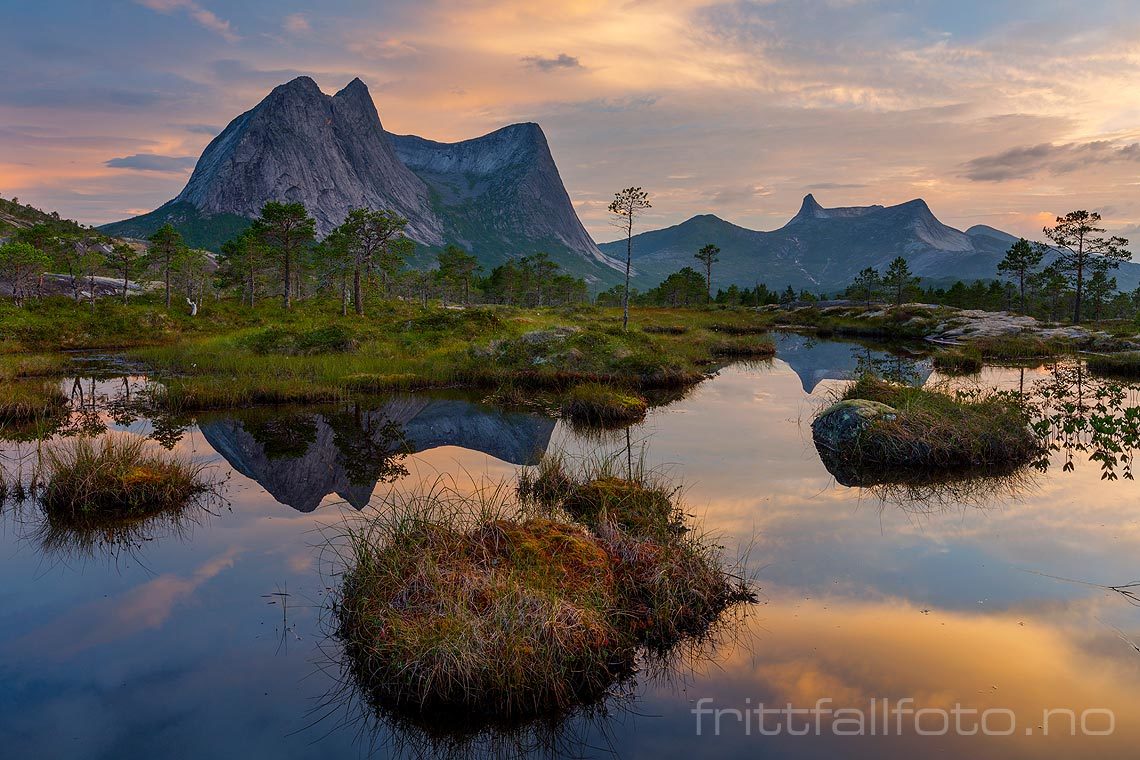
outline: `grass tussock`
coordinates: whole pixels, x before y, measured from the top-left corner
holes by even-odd
[[[628,391],[596,383],[590,383],[576,386],[567,393],[563,401],[561,409],[563,416],[578,424],[601,426],[627,425],[641,421],[648,411],[648,402],[640,396]]]
[[[1097,374],[1111,377],[1128,378],[1140,378],[1140,352],[1133,351],[1112,354],[1096,355],[1088,355],[1085,360],[1089,370]]]
[[[966,348],[956,348],[939,351],[933,355],[932,360],[934,368],[947,375],[967,375],[979,373],[985,364],[980,352]]]
[[[0,425],[18,425],[54,417],[66,411],[68,407],[68,397],[63,392],[58,381],[17,380],[9,382],[0,382]]]
[[[1031,462],[1040,452],[1040,444],[1030,429],[1027,411],[1012,395],[969,396],[889,383],[867,374],[852,384],[843,395],[844,402],[870,403],[873,414],[852,425],[852,417],[843,420],[841,415],[849,408],[842,404],[823,410],[813,424],[813,437],[826,462],[837,468],[870,471],[962,470],[981,467],[1017,467]]]
[[[111,517],[125,518],[181,510],[209,489],[199,466],[173,456],[152,451],[144,439],[125,435],[107,435],[97,442],[88,438],[73,439],[46,447],[44,456],[45,484],[40,499],[43,508],[50,516],[74,522],[97,521]]]
[[[347,527],[348,564],[336,610],[337,633],[345,644],[353,679],[375,705],[416,715],[461,713],[494,721],[514,721],[555,715],[604,698],[615,682],[632,673],[640,651],[670,648],[686,636],[700,636],[730,606],[754,598],[745,586],[722,569],[717,548],[684,531],[658,536],[625,529],[606,512],[578,524],[560,507],[568,491],[552,481],[561,476],[567,489],[573,482],[560,467],[547,467],[542,505],[530,498],[538,493],[532,480],[525,487],[530,497],[518,501],[503,487],[469,493],[442,482],[422,493],[392,495],[379,516]]]

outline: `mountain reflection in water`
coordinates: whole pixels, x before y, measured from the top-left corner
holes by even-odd
[[[367,505],[377,484],[407,475],[399,463],[405,456],[447,445],[483,453],[514,465],[535,464],[548,447],[556,421],[544,417],[505,411],[461,400],[442,400],[400,395],[377,406],[352,405],[319,411],[288,413],[272,412],[268,418],[256,411],[200,422],[200,430],[209,443],[236,471],[256,481],[278,501],[302,512],[313,512],[327,495],[335,494],[359,510]]]

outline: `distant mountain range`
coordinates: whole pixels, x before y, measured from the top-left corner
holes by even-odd
[[[510,125],[482,137],[451,144],[385,132],[367,87],[357,78],[334,95],[325,95],[311,78],[300,77],[274,89],[261,103],[232,121],[205,149],[183,191],[151,213],[103,226],[101,231],[120,237],[145,238],[167,221],[180,230],[191,245],[214,250],[247,227],[267,201],[301,201],[316,219],[320,236],[329,233],[353,207],[388,208],[408,218],[408,235],[420,244],[414,264],[425,267],[441,247],[452,242],[473,251],[487,271],[508,260],[541,251],[600,289],[620,281],[625,257],[625,241],[596,245],[579,220],[560,177],[542,128],[532,123]],[[996,266],[1015,237],[982,224],[963,232],[941,223],[922,199],[893,206],[824,208],[809,194],[798,213],[782,228],[768,232],[746,229],[712,215],[699,215],[679,225],[634,237],[634,284],[641,289],[651,288],[682,267],[695,266],[694,253],[708,242],[721,247],[720,261],[713,269],[713,287],[766,285],[832,292],[846,287],[860,270],[870,266],[883,271],[894,257],[904,256],[916,274],[935,284],[997,277]],[[1140,284],[1140,265],[1125,264],[1116,274],[1120,288],[1129,290]]]
[[[604,257],[577,217],[539,125],[527,123],[509,126],[482,137],[453,144],[440,143],[413,136],[395,136],[385,131],[366,85],[357,78],[333,96],[325,95],[311,78],[300,77],[274,89],[261,103],[232,121],[204,150],[185,188],[172,200],[150,213],[104,226],[101,230],[115,236],[146,237],[167,221],[180,230],[191,245],[214,250],[247,226],[267,201],[302,201],[316,220],[322,237],[341,222],[352,207],[391,208],[409,219],[407,235],[431,251],[453,242],[472,251],[486,267],[541,250],[577,274],[595,281],[616,281],[620,265]]]
[[[935,284],[948,284],[956,280],[992,279],[997,277],[996,267],[1017,237],[982,224],[962,232],[939,221],[921,198],[890,207],[878,206],[824,208],[809,193],[798,212],[784,227],[768,232],[749,230],[712,215],[700,215],[673,227],[639,234],[633,238],[633,265],[637,273],[635,281],[639,288],[653,287],[671,273],[687,265],[699,269],[693,254],[709,242],[722,248],[713,270],[713,287],[752,286],[760,282],[779,289],[789,286],[830,293],[846,287],[863,268],[874,267],[883,273],[893,258],[903,256],[914,273]],[[1140,264],[1126,263],[1114,273],[1121,288],[1129,290],[1140,284]],[[625,240],[600,245],[601,251],[616,258],[625,256]]]

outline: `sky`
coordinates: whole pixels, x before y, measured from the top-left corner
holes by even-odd
[[[616,238],[605,209],[616,190],[637,184],[649,191],[653,207],[642,228],[663,227],[706,212],[757,230],[784,225],[809,192],[824,206],[891,204],[924,197],[941,220],[960,229],[983,223],[1033,238],[1058,215],[1076,209],[1098,210],[1111,231],[1140,239],[1140,16],[1131,0],[895,0],[384,0],[326,0],[320,4],[272,0],[4,0],[0,49],[0,194],[94,225],[149,211],[179,193],[202,149],[232,118],[255,105],[274,86],[305,73],[331,94],[358,75],[369,87],[386,129],[446,141],[472,138],[513,122],[536,121],[544,128],[569,193],[586,227],[600,242]]]

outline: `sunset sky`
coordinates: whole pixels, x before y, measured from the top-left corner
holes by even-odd
[[[943,221],[961,229],[980,222],[1032,237],[1057,214],[1080,208],[1100,210],[1111,230],[1140,239],[1140,20],[1135,0],[1085,0],[1075,14],[1072,0],[644,0],[616,1],[330,0],[320,3],[200,0],[7,0],[0,36],[0,193],[90,224],[108,222],[151,210],[179,192],[201,150],[233,117],[256,104],[273,86],[305,73],[331,93],[358,75],[368,84],[387,130],[449,141],[477,136],[511,122],[538,121],[545,130],[569,192],[586,226],[600,241],[614,238],[604,210],[615,189],[635,184],[650,190],[654,207],[646,227],[677,223],[697,213],[713,213],[750,228],[772,229],[785,223],[809,191],[825,206],[888,204],[923,196]]]

